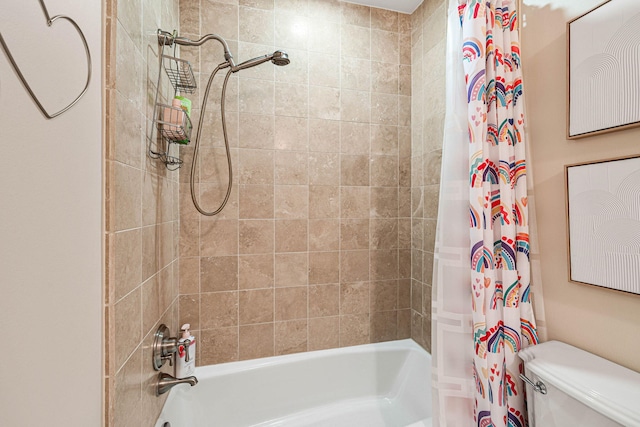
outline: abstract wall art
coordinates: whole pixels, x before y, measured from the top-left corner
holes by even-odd
[[[619,130],[640,125],[640,0],[609,0],[599,6],[567,23],[567,55],[568,93],[567,138],[572,139]]]
[[[636,294],[640,294],[640,157],[633,157],[582,164],[569,165],[565,167],[565,173],[567,189],[567,208],[569,243],[569,275],[571,281],[585,283]]]

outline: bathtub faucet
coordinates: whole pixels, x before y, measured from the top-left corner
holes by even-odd
[[[156,392],[158,396],[167,392],[174,386],[180,384],[186,383],[192,386],[196,385],[199,382],[195,376],[191,376],[183,378],[176,378],[166,373],[161,372],[158,376]]]

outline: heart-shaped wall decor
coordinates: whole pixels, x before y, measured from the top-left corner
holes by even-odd
[[[89,47],[85,37],[82,31],[76,22],[70,17],[63,15],[50,16],[43,0],[38,0],[41,6],[47,22],[47,26],[51,27],[57,20],[66,20],[76,29],[84,45],[87,61],[87,77],[85,85],[83,89],[78,96],[65,107],[58,111],[50,114],[45,108],[31,88],[16,62],[12,54],[1,33],[0,34],[0,44],[5,52],[14,70],[25,88],[44,116],[48,119],[54,118],[62,114],[74,106],[83,96],[87,91],[91,78],[91,57]]]

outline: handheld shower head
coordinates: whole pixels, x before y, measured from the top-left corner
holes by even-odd
[[[237,65],[232,67],[232,72],[238,72],[238,71],[256,66],[268,61],[270,61],[277,66],[281,66],[288,65],[290,61],[287,53],[279,50],[270,55],[266,55],[254,58],[241,63]]]
[[[285,66],[289,64],[290,62],[288,55],[285,51],[278,50],[271,55],[271,61],[274,65],[279,66]]]

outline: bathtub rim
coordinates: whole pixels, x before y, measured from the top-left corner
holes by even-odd
[[[200,380],[231,373],[249,371],[262,368],[281,365],[282,364],[323,358],[328,356],[332,356],[375,352],[384,352],[398,350],[421,353],[423,357],[427,357],[430,365],[432,360],[429,352],[412,339],[406,339],[382,342],[319,350],[308,351],[304,352],[253,359],[200,366],[196,367],[195,376]]]

